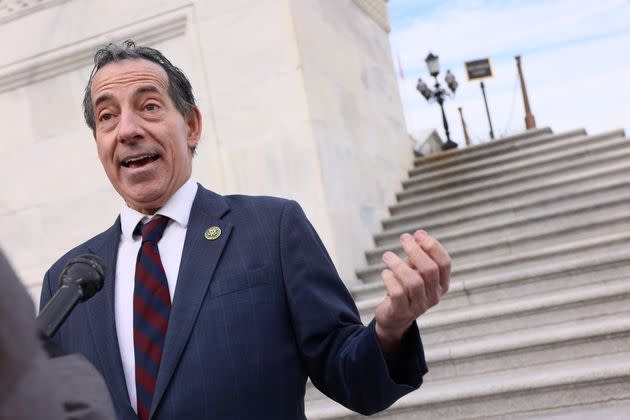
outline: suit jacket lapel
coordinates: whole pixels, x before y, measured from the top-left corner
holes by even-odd
[[[229,211],[229,207],[222,197],[199,186],[191,211],[182,256],[174,298],[169,320],[169,324],[164,346],[164,351],[158,374],[150,415],[154,413],[158,406],[170,381],[183,352],[204,299],[213,275],[231,231],[232,225],[228,222],[219,219]],[[213,240],[209,240],[204,237],[206,228],[217,226],[222,230],[220,236]]]
[[[108,385],[114,401],[126,401],[130,411],[134,412],[129,403],[129,398],[123,371],[116,331],[114,309],[114,296],[116,265],[118,249],[121,231],[119,217],[112,227],[102,234],[102,242],[95,245],[89,250],[102,259],[106,267],[106,277],[102,292],[96,295],[86,303],[86,307],[91,334],[94,342],[96,353],[101,364],[101,372]]]

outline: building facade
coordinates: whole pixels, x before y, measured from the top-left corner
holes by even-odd
[[[278,195],[299,201],[325,243],[346,284],[355,282],[354,268],[365,263],[363,251],[368,248],[405,171],[413,158],[405,127],[388,38],[389,26],[385,0],[263,0],[255,2],[238,0],[212,0],[114,1],[105,3],[89,0],[0,1],[0,124],[2,128],[0,178],[0,243],[37,301],[44,272],[63,252],[112,225],[122,203],[101,168],[91,133],[82,120],[81,101],[91,68],[93,52],[101,45],[128,39],[160,49],[190,77],[204,120],[204,133],[193,164],[193,176],[206,187],[222,194]]]

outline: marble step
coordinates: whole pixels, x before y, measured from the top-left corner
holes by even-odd
[[[536,329],[549,325],[601,316],[630,312],[630,273],[626,276],[612,280],[576,286],[567,284],[567,288],[524,297],[509,298],[489,303],[464,306],[438,311],[430,310],[417,320],[425,347],[430,348],[449,343],[463,343],[461,346],[472,345],[483,337],[510,333],[516,330]],[[378,301],[369,306],[363,304],[360,310],[363,322],[367,324],[372,320]]]
[[[630,229],[630,185],[627,191],[620,191],[602,198],[584,200],[568,205],[559,205],[555,208],[534,209],[525,215],[514,215],[510,218],[488,221],[481,219],[462,226],[446,228],[436,232],[429,230],[449,252],[452,258],[461,262],[467,259],[478,259],[519,252],[536,247],[551,245],[564,241],[579,239],[592,235],[611,233],[619,229]],[[380,263],[383,252],[392,251],[400,256],[404,255],[399,239],[399,236],[390,242],[366,252],[366,261],[370,264]]]
[[[575,259],[569,258],[559,263],[542,265],[531,269],[509,272],[499,275],[492,275],[472,277],[460,277],[455,274],[452,278],[448,293],[443,296],[439,304],[430,311],[444,311],[456,308],[479,304],[487,304],[500,300],[511,298],[524,298],[528,296],[551,292],[573,286],[592,284],[594,277],[599,281],[605,281],[626,276],[630,273],[630,254],[625,247],[618,247],[603,253],[598,253]],[[354,286],[350,289],[360,311],[368,307],[377,305],[386,294],[382,281]]]
[[[616,148],[623,147],[623,143],[628,143],[623,130],[617,130],[593,136],[584,136],[570,137],[565,140],[546,143],[542,146],[528,149],[517,156],[500,156],[465,165],[452,166],[447,169],[413,177],[402,182],[403,190],[427,193],[452,187],[472,184],[501,176],[514,175],[521,173],[529,174],[536,168],[557,165],[561,166],[569,161],[608,152]]]
[[[508,255],[460,264],[457,259],[452,259],[452,277],[458,279],[466,278],[470,280],[482,276],[499,276],[511,272],[528,271],[545,265],[558,264],[568,260],[574,260],[578,258],[587,258],[593,255],[600,255],[606,252],[610,252],[621,247],[630,250],[630,230],[582,240],[570,243],[535,249],[515,255]],[[357,271],[357,277],[365,283],[381,282],[380,273],[386,267],[382,262],[368,266]]]
[[[630,401],[626,399],[617,401],[614,398],[607,401],[602,401],[597,403],[585,405],[578,403],[568,406],[529,411],[522,413],[513,413],[510,417],[511,420],[589,420],[597,419],[616,420],[627,420],[627,415],[630,411]],[[501,417],[494,416],[489,418],[497,420]]]
[[[450,150],[425,157],[419,157],[414,160],[414,166],[418,168],[411,169],[411,173],[430,168],[436,169],[468,161],[474,161],[496,155],[508,153],[518,147],[523,148],[529,143],[536,144],[547,141],[554,136],[550,128],[546,128],[532,130],[506,137],[490,142],[474,145],[466,148]],[[586,134],[585,130],[574,130],[575,133]]]
[[[547,363],[536,366],[465,377],[440,383],[425,383],[420,389],[405,396],[386,411],[371,418],[405,420],[410,419],[445,420],[504,418],[533,415],[540,419],[570,411],[577,414],[598,409],[616,415],[622,415],[630,404],[630,351],[581,359]],[[311,403],[307,402],[306,414],[309,419],[357,419],[363,417],[327,400],[316,400]]]
[[[413,203],[414,209],[407,214],[403,214],[390,217],[382,221],[383,230],[393,229],[416,223],[425,223],[429,224],[441,218],[454,218],[468,215],[472,212],[483,213],[491,213],[501,210],[518,208],[519,203],[525,202],[548,201],[563,196],[578,194],[582,191],[595,189],[607,186],[614,182],[627,180],[630,173],[630,159],[621,157],[617,160],[599,163],[595,168],[590,167],[564,174],[556,174],[547,179],[504,185],[499,188],[477,189],[477,191],[449,196],[446,192],[439,197],[409,200],[409,204]]]
[[[422,191],[422,186],[408,189],[397,194],[399,203],[395,208],[391,208],[392,214],[402,214],[413,210],[413,206],[406,206],[407,201],[411,201],[415,198],[421,198],[426,202],[436,203],[452,200],[458,197],[471,197],[491,191],[495,194],[500,193],[510,193],[520,188],[525,188],[550,182],[568,175],[583,172],[585,167],[594,170],[600,168],[605,168],[607,165],[630,160],[630,141],[624,138],[620,138],[615,143],[615,147],[597,154],[586,154],[574,159],[568,157],[561,162],[555,164],[536,167],[531,167],[529,171],[512,173],[506,172],[498,173],[493,177],[474,183],[452,187],[431,192]]]
[[[520,368],[526,366],[534,367],[545,363],[629,351],[630,337],[630,312],[624,312],[610,315],[576,320],[552,325],[548,324],[536,328],[517,330],[498,335],[482,337],[476,340],[464,340],[443,345],[427,346],[426,353],[430,371],[426,378],[428,382],[435,383],[468,376]]]
[[[405,232],[412,232],[418,229],[423,228],[439,238],[488,226],[508,225],[515,219],[537,217],[545,213],[550,213],[564,209],[573,208],[593,207],[602,202],[609,202],[621,196],[626,196],[630,191],[630,177],[602,177],[594,183],[589,183],[588,187],[582,185],[574,188],[567,192],[559,191],[540,196],[516,198],[510,201],[497,202],[495,206],[489,208],[482,204],[470,208],[466,211],[450,211],[430,213],[419,213],[418,220],[398,227],[388,229],[374,235],[374,240],[377,247],[387,247],[398,244],[400,235]]]
[[[466,340],[445,344],[424,344],[429,372],[424,378],[423,388],[437,386],[444,382],[461,380],[467,377],[492,374],[522,368],[526,366],[534,368],[549,363],[580,359],[630,351],[630,313],[626,307],[626,312],[603,316],[542,326],[528,330],[511,331],[502,335],[494,334],[472,340]],[[307,386],[306,398],[310,403],[328,399],[309,382]],[[425,334],[421,332],[424,343]]]

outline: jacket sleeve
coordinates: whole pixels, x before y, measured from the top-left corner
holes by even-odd
[[[280,250],[284,282],[295,334],[302,357],[313,384],[326,395],[350,409],[368,415],[387,408],[399,398],[420,386],[427,368],[418,329],[414,322],[404,337],[402,347],[395,357],[386,361],[376,337],[374,320],[366,327],[362,324],[354,301],[339,276],[319,237],[297,203],[290,201],[283,208],[280,224]]]

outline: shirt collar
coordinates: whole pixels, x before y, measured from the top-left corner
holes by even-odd
[[[186,229],[188,222],[193,202],[197,192],[198,186],[196,182],[189,178],[175,193],[166,203],[163,207],[159,209],[156,213],[168,217]],[[123,202],[120,213],[121,226],[122,234],[126,239],[133,240],[133,232],[139,222],[146,218],[150,219],[156,215],[148,216],[129,207]]]

